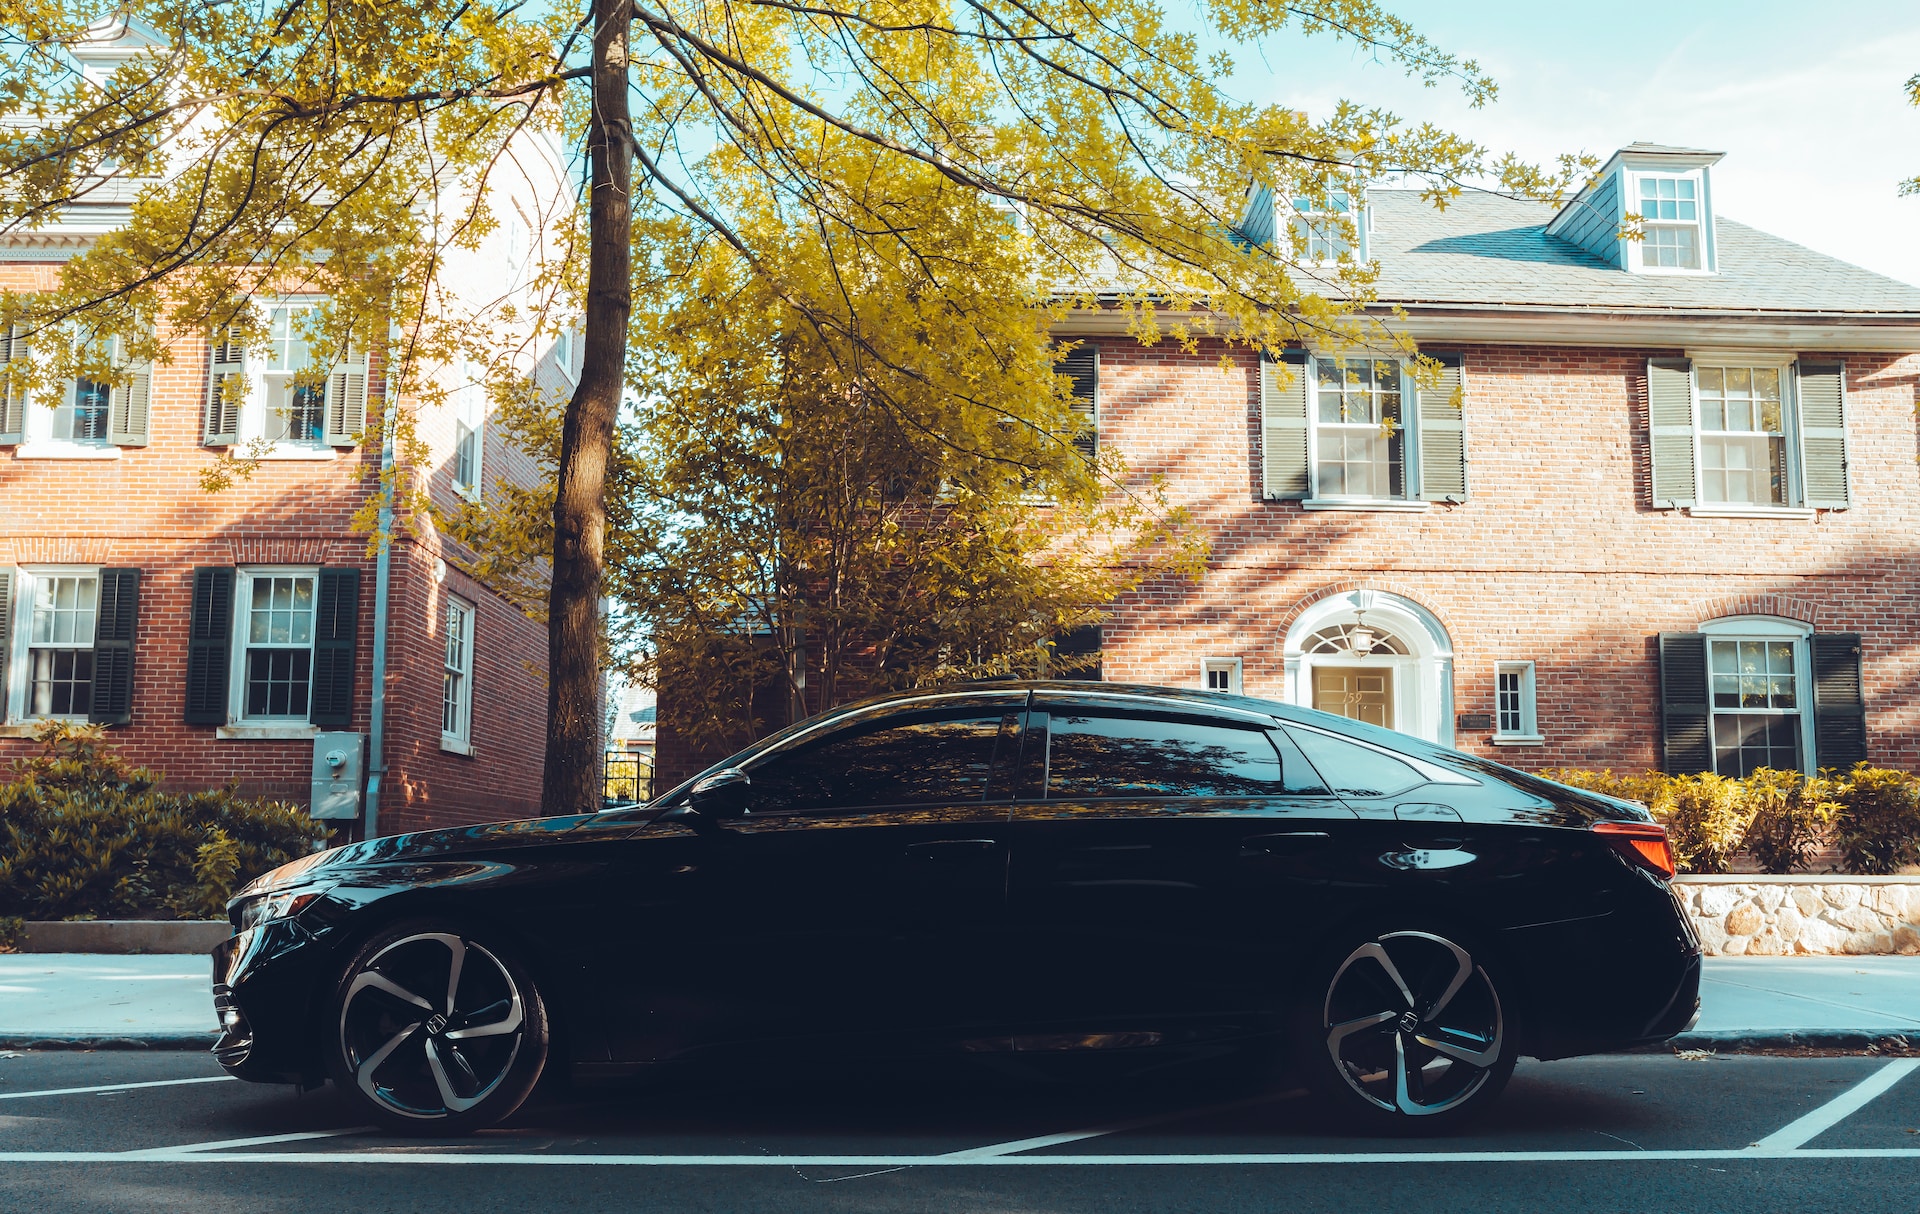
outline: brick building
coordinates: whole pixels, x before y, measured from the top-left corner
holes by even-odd
[[[1141,347],[1100,315],[1077,314],[1060,331],[1097,349],[1098,442],[1119,448],[1137,475],[1161,474],[1214,544],[1205,578],[1157,583],[1122,602],[1103,632],[1103,676],[1108,680],[1226,688],[1359,717],[1531,769],[1562,764],[1741,773],[1758,766],[1920,765],[1920,474],[1914,391],[1920,364],[1920,291],[1717,216],[1710,173],[1720,154],[1636,143],[1613,156],[1595,183],[1560,209],[1472,194],[1437,212],[1412,192],[1375,191],[1356,212],[1360,255],[1379,264],[1380,316],[1444,365],[1439,384],[1421,388],[1394,354],[1300,348],[1274,364],[1217,345]],[[1329,251],[1343,239],[1321,217],[1346,205],[1293,208],[1280,201],[1279,222],[1305,225]],[[1630,213],[1645,216],[1644,240],[1621,238]]]
[[[293,377],[318,357],[300,338],[299,313],[319,300],[263,291],[253,300],[269,329],[263,344],[247,349],[204,333],[170,334],[170,363],[129,368],[125,383],[68,382],[60,393],[0,398],[0,761],[33,752],[32,730],[47,717],[107,722],[122,753],[186,788],[237,780],[244,791],[310,803],[325,750],[344,750],[350,795],[318,806],[357,836],[373,800],[380,832],[529,815],[538,809],[546,700],[546,630],[455,565],[460,554],[426,517],[403,518],[393,533],[384,619],[378,609],[379,564],[358,514],[380,487],[383,450],[363,433],[390,403],[379,350],[328,367],[323,391]],[[497,479],[527,480],[533,465],[490,425],[477,367],[427,368],[448,387],[447,403],[417,409],[419,449],[385,453],[444,505],[477,497]],[[565,169],[545,148],[528,146],[515,161],[520,178],[503,184],[512,217],[486,247],[457,255],[449,269],[450,302],[512,299],[528,277],[541,226],[521,219],[564,195]],[[129,188],[112,182],[54,222],[0,239],[0,288],[26,293],[53,285],[62,261],[126,218]],[[528,331],[504,358],[553,393],[571,390],[574,344]],[[259,454],[258,470],[218,493],[203,489],[200,476],[226,452]],[[81,50],[109,61],[127,47],[106,41]],[[374,669],[384,656],[384,703],[376,703]],[[235,374],[247,382],[243,398],[220,392]]]

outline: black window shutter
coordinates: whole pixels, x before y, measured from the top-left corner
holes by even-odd
[[[1818,767],[1846,771],[1867,758],[1860,634],[1853,633],[1815,634],[1811,638],[1815,693],[1815,760]]]
[[[1662,768],[1667,774],[1695,774],[1713,770],[1705,637],[1697,633],[1661,633],[1658,638],[1660,659],[1663,737]]]
[[[1058,360],[1057,373],[1071,377],[1072,382],[1073,412],[1085,420],[1085,427],[1073,440],[1075,448],[1091,463],[1097,452],[1097,428],[1098,360],[1096,347],[1084,342]]]
[[[130,723],[133,686],[133,661],[137,619],[139,570],[128,568],[104,568],[99,573],[98,611],[93,649],[93,678],[88,721],[95,724],[122,725]]]
[[[195,569],[191,612],[184,721],[190,724],[226,724],[228,714],[234,580],[235,571],[230,567],[204,567]]]
[[[310,719],[314,725],[344,727],[352,723],[358,606],[359,570],[324,568],[319,573],[315,632],[313,678]]]

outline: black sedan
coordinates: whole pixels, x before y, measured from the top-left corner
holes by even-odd
[[[1640,806],[1568,788],[1393,732],[1273,702],[1203,692],[1089,683],[1033,683],[902,694],[829,712],[770,737],[641,808],[387,837],[310,856],[261,877],[230,904],[236,934],[213,953],[221,1065],[245,1080],[336,1084],[381,1124],[407,1132],[457,1134],[496,1122],[519,1106],[549,1067],[612,1077],[707,1054],[832,1060],[1096,1052],[1148,1061],[1225,1048],[1282,1050],[1348,1119],[1390,1129],[1445,1126],[1488,1104],[1522,1055],[1553,1058],[1663,1041],[1688,1025],[1698,1009],[1699,944],[1668,885],[1674,867],[1663,831]]]

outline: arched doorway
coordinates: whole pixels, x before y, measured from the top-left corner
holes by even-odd
[[[1448,746],[1453,742],[1452,645],[1446,629],[1430,611],[1406,598],[1381,591],[1360,590],[1322,598],[1303,611],[1290,627],[1284,642],[1287,702],[1393,729]]]

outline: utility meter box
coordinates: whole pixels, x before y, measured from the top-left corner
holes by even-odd
[[[323,732],[315,735],[310,816],[317,819],[357,819],[361,814],[364,735],[356,732]]]

